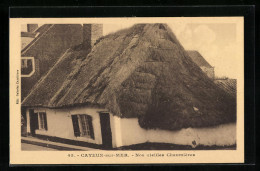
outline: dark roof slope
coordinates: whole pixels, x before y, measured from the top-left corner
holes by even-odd
[[[233,122],[236,120],[236,105],[235,100],[221,89],[210,79],[205,75],[197,65],[193,62],[167,25],[161,24],[139,24],[127,29],[123,30],[99,39],[89,54],[82,49],[71,49],[66,52],[48,74],[43,78],[22,103],[23,106],[41,106],[55,108],[73,106],[81,104],[88,105],[94,105],[106,108],[114,114],[121,117],[138,117],[140,125],[144,128],[156,128],[172,130],[190,127],[201,127],[212,126],[224,123]]]
[[[21,95],[23,99],[28,95],[32,88],[39,80],[39,79],[49,71],[64,52],[69,48],[82,43],[83,39],[83,28],[81,24],[54,24],[52,25],[46,24],[37,29],[34,33],[39,32],[38,36],[22,51],[21,56],[24,57],[34,57],[35,65],[35,73],[30,77],[23,77],[21,81],[22,82],[21,87]]]
[[[212,67],[203,57],[198,51],[190,50],[187,51],[189,55],[193,61],[194,62],[200,67],[203,67],[201,66],[205,67],[212,68]]]
[[[30,34],[35,34],[39,33],[39,35],[34,39],[26,46],[22,49],[21,53],[23,54],[26,53],[27,50],[36,42],[42,37],[42,35],[46,34],[49,29],[54,25],[52,24],[45,24],[43,25],[36,30],[32,33]]]
[[[218,79],[213,81],[221,88],[226,91],[226,92],[234,97],[236,97],[237,87],[237,80],[235,79]]]

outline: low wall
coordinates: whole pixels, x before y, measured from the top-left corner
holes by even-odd
[[[149,142],[164,143],[169,143],[183,145],[190,145],[194,147],[198,145],[213,146],[211,145],[223,146],[227,145],[227,146],[236,144],[236,123],[229,124],[225,124],[214,127],[206,128],[192,128],[182,129],[178,131],[170,131],[155,129],[151,130],[147,130],[140,127],[137,118],[127,119],[123,118],[121,121],[121,129],[122,145],[125,146],[141,143]]]

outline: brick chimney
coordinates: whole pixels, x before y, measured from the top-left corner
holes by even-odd
[[[101,24],[83,24],[83,43],[84,47],[89,48],[89,47],[93,47],[93,46],[98,39],[103,36],[103,25]]]
[[[27,32],[33,32],[38,28],[38,24],[27,24]]]

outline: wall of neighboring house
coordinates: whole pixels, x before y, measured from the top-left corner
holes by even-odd
[[[191,128],[183,129],[176,131],[171,131],[154,129],[148,130],[144,129],[140,127],[137,118],[121,118],[120,121],[121,146],[125,146],[147,142],[166,143],[170,143],[182,145],[189,145],[194,147],[198,145],[212,146],[213,145],[221,146],[228,145],[232,145],[236,144],[236,125],[235,123],[219,125],[220,126],[205,128]],[[197,143],[194,146],[194,140]]]
[[[206,74],[209,78],[214,79],[215,76],[213,75],[215,75],[214,70],[214,68],[213,67],[209,68],[210,67],[202,67],[204,66],[200,67],[205,74],[206,72]]]
[[[38,129],[34,132],[39,135],[43,135],[62,138],[81,141],[97,144],[102,144],[102,139],[100,123],[100,119],[98,111],[102,111],[102,109],[88,108],[80,107],[76,107],[78,108],[66,109],[58,109],[38,108],[34,108],[34,113],[39,112],[46,112],[47,124],[48,129],[46,130],[43,129],[41,130]],[[86,137],[76,137],[74,134],[74,130],[72,120],[72,115],[76,115],[79,114],[86,114],[92,117],[92,122],[94,134],[94,139]],[[26,112],[27,116],[27,132],[30,133],[30,121],[29,110],[28,108]]]
[[[30,37],[21,37],[22,41],[21,42],[21,47],[22,49],[26,47],[34,38]]]

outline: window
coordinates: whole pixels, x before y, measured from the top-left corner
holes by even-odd
[[[45,112],[39,112],[35,114],[38,116],[38,129],[44,130],[48,130],[47,125],[47,117]]]
[[[32,76],[35,71],[35,65],[34,58],[32,57],[22,57],[21,62],[21,76],[24,77],[28,77]]]
[[[39,128],[41,129],[45,129],[45,125],[46,119],[45,121],[46,115],[46,113],[40,112],[39,115]]]
[[[22,59],[22,69],[24,69],[28,68],[28,64],[29,62],[31,66],[32,65],[30,60],[26,59]]]
[[[92,122],[92,117],[88,115],[84,114],[79,114],[77,115],[72,115],[72,122],[74,130],[74,135],[77,137],[86,137],[94,139],[94,134]]]

